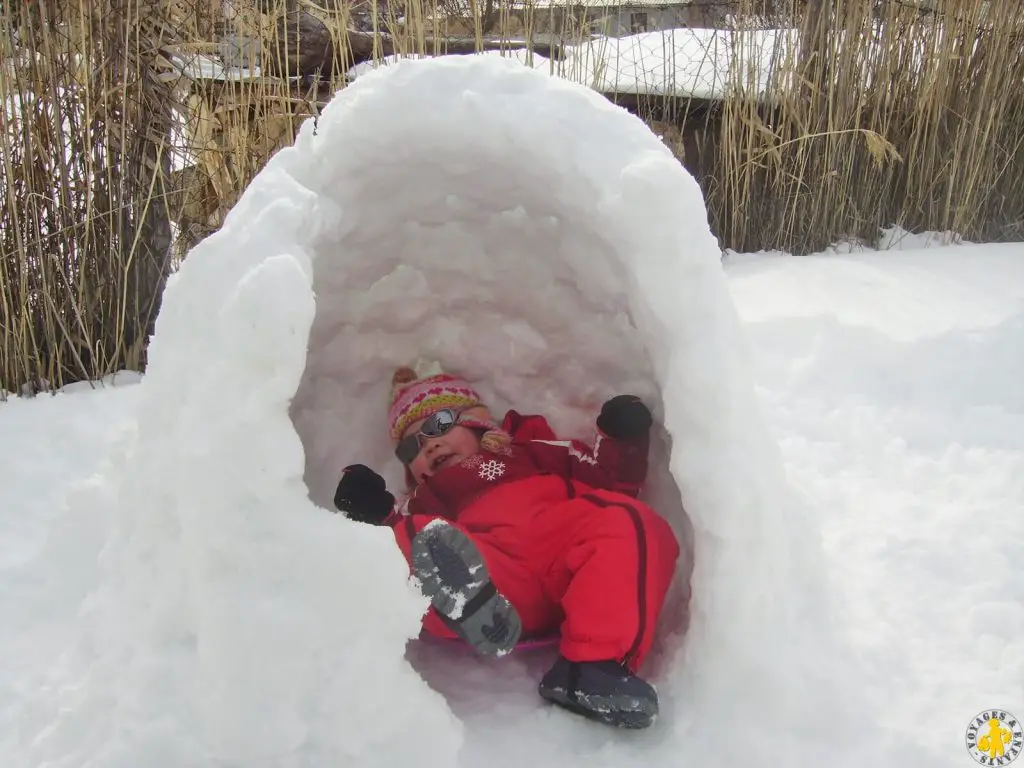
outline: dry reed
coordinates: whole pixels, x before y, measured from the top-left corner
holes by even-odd
[[[723,102],[716,168],[708,193],[713,226],[725,245],[738,250],[781,249],[798,253],[818,250],[842,238],[874,242],[881,228],[896,224],[912,231],[943,231],[983,241],[1023,238],[1024,195],[1021,146],[1024,141],[1024,8],[1018,4],[965,0],[938,1],[927,11],[910,2],[873,3],[862,0],[824,0],[819,5],[832,13],[798,13],[799,44],[778,47],[765,101],[735,82],[734,97]]]
[[[317,117],[358,56],[439,54],[460,43],[474,50],[578,43],[617,24],[616,13],[594,14],[572,4],[549,10],[528,0],[369,0],[356,4],[334,0],[51,0],[0,4],[0,131],[4,146],[0,190],[0,390],[51,388],[145,364],[145,345],[167,275],[190,248],[219,227],[226,213],[273,153],[292,141],[302,121]],[[715,0],[704,7],[702,21],[725,27],[707,43],[705,72],[726,61],[715,99],[669,94],[620,98],[665,137],[704,186],[712,228],[726,249],[814,251],[845,237],[873,242],[882,226],[947,231],[984,241],[1024,238],[1024,9],[1019,4],[965,0],[879,2],[875,0],[738,0],[729,4]],[[220,56],[240,67],[260,65],[263,75],[226,78],[199,71],[200,58]],[[598,87],[616,61],[588,59],[569,75]],[[670,61],[679,54],[668,39],[650,55]]]
[[[0,136],[4,146],[0,186],[3,207],[0,211],[0,388],[36,390],[144,365],[145,344],[169,267],[167,253],[171,235],[164,183],[169,169],[170,91],[156,79],[152,63],[169,39],[159,4],[82,1],[76,4],[59,2],[4,3],[0,9],[6,55],[0,71]]]

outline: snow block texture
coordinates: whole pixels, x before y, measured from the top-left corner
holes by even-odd
[[[485,764],[688,765],[712,756],[731,765],[838,765],[833,702],[823,676],[830,656],[826,608],[812,574],[822,574],[817,528],[788,491],[777,447],[761,421],[747,368],[747,355],[698,186],[642,122],[589,90],[491,56],[404,62],[366,75],[345,91],[257,176],[219,232],[194,249],[167,289],[140,394],[138,426],[77,503],[109,510],[109,530],[77,637],[57,676],[53,722],[33,741],[29,764],[56,766],[383,766]],[[393,369],[419,357],[434,359],[477,384],[499,414],[508,406],[549,415],[561,435],[588,437],[602,400],[621,391],[644,396],[659,422],[648,500],[672,522],[687,550],[648,673],[662,694],[662,718],[644,735],[618,734],[543,705],[535,695],[539,671],[516,657],[485,667],[465,653],[442,668],[406,648],[426,607],[388,530],[361,525],[326,512],[341,467],[357,460],[377,467],[397,491],[402,476],[384,432],[388,385]],[[467,666],[477,670],[473,694],[444,681]],[[691,566],[693,595],[687,619],[684,597]]]

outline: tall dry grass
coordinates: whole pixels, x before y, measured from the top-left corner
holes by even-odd
[[[316,119],[357,58],[503,48],[580,44],[614,24],[614,12],[598,18],[572,5],[552,13],[523,0],[231,0],[26,0],[0,4],[0,136],[5,144],[0,179],[0,390],[67,382],[145,365],[145,344],[167,273],[190,248],[219,227],[224,216],[273,153],[292,141],[303,120]],[[725,247],[743,251],[779,249],[800,253],[819,249],[841,238],[876,239],[880,227],[952,231],[980,241],[1024,238],[1024,17],[1021,4],[960,0],[930,0],[928,9],[912,0],[708,0],[701,19],[731,26],[703,39],[706,73],[724,60],[722,99],[696,99],[676,94],[623,99],[671,143],[704,187],[711,225]],[[603,53],[614,47],[603,41],[555,69],[599,89],[618,62]],[[262,74],[223,79],[202,71],[200,57],[225,57],[233,66],[261,66]],[[678,57],[683,31],[648,49],[654,59]],[[768,37],[754,29],[784,28]]]
[[[94,0],[70,3],[54,1],[5,3],[0,8],[0,29],[6,54],[0,63],[0,139],[3,143],[0,195],[0,387],[37,389],[144,365],[145,344],[169,268],[170,219],[164,201],[169,162],[172,97],[151,66],[171,34],[160,4],[121,0]]]
[[[875,241],[881,228],[896,224],[910,230],[946,231],[984,241],[1024,238],[1024,5],[976,0],[937,0],[932,11],[911,2],[874,3],[863,0],[825,0],[816,5],[832,13],[813,13],[813,6],[796,14],[799,32],[791,45],[779,46],[766,85],[768,100],[760,99],[738,79],[731,84],[734,96],[723,103],[714,180],[707,191],[713,224],[725,246],[739,250],[782,249],[798,253],[818,250],[844,237]],[[742,45],[737,45],[735,59],[747,58]]]

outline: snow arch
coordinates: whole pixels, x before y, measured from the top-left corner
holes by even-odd
[[[719,753],[742,725],[756,722],[764,735],[725,762],[743,765],[821,764],[828,700],[814,673],[830,648],[812,575],[820,575],[815,527],[787,492],[779,456],[758,415],[739,328],[697,184],[641,122],[588,90],[488,55],[402,63],[359,78],[259,174],[219,231],[193,251],[167,289],[151,348],[137,429],[125,445],[90,502],[113,509],[97,587],[86,604],[87,638],[76,651],[86,682],[38,748],[50,756],[89,706],[119,690],[119,707],[106,707],[66,764],[102,754],[96,765],[133,765],[159,748],[169,765],[359,765],[545,764],[543,746],[574,730],[584,735],[551,762],[565,766],[567,751],[589,766],[629,764],[642,753],[650,765],[678,765]],[[659,423],[652,500],[697,547],[688,635],[668,637],[652,671],[663,696],[663,720],[643,739],[609,733],[535,703],[536,659],[512,657],[505,672],[469,656],[445,664],[410,655],[435,688],[446,689],[445,674],[463,675],[444,699],[417,674],[404,654],[426,604],[405,582],[406,568],[388,532],[326,514],[339,466],[360,459],[399,481],[381,423],[390,371],[418,356],[437,358],[477,383],[494,404],[550,414],[563,434],[584,434],[602,398],[619,391],[637,392],[654,404]],[[157,705],[132,693],[156,685],[168,691]],[[495,696],[467,694],[468,675]],[[678,597],[668,611],[668,629],[678,626]],[[520,725],[549,735],[523,741]]]

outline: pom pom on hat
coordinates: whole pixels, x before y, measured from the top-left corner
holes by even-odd
[[[394,373],[392,377],[391,398],[393,402],[401,389],[416,381],[418,376],[415,370],[409,367],[399,367]]]

